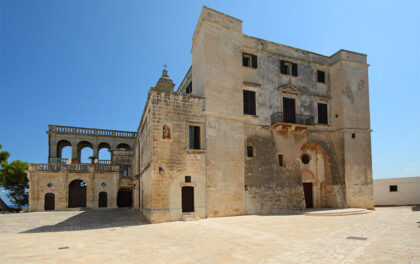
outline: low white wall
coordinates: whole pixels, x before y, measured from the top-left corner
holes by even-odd
[[[374,197],[374,205],[409,205],[420,204],[420,177],[408,177],[404,178],[373,179]],[[390,185],[397,185],[397,192],[391,192],[390,190]]]

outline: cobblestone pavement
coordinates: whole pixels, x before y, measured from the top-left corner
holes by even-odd
[[[382,263],[420,263],[420,207],[410,207],[381,207],[369,214],[342,216],[323,216],[289,215],[264,216],[254,215],[234,217],[211,218],[188,222],[175,222],[149,225],[136,213],[126,210],[111,210],[71,211],[52,212],[0,215],[0,263],[166,263]]]

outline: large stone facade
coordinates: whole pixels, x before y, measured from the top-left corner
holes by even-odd
[[[307,207],[343,208],[348,207],[373,208],[368,77],[368,65],[364,54],[341,50],[331,56],[325,56],[248,36],[242,33],[242,21],[208,8],[204,6],[192,39],[192,65],[178,89],[174,92],[174,84],[165,69],[155,87],[150,88],[147,100],[137,132],[130,136],[132,176],[130,185],[133,197],[132,207],[141,211],[151,223],[179,220],[190,217],[199,218],[248,214],[272,214],[303,210]],[[121,186],[121,174],[118,183],[110,181],[110,186]],[[114,145],[119,144],[119,139],[114,139]]]

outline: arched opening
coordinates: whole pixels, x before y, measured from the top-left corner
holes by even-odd
[[[170,127],[169,127],[166,123],[163,127],[162,135],[163,139],[170,139],[171,137]]]
[[[54,193],[46,193],[44,199],[44,210],[55,210],[55,197]]]
[[[131,150],[131,148],[128,144],[124,143],[121,143],[117,145],[117,149],[122,150],[129,150],[127,151]]]
[[[105,192],[100,192],[99,195],[98,206],[99,208],[103,208],[107,207],[107,193]]]
[[[89,157],[93,156],[93,146],[90,142],[86,141],[80,141],[77,146],[77,151],[80,164],[81,163],[91,163],[91,159],[90,161]]]
[[[109,144],[104,142],[103,142],[98,145],[98,162],[101,164],[110,164],[112,159],[111,154],[111,148]]]
[[[85,182],[81,180],[73,180],[69,185],[69,190],[68,207],[71,208],[82,207],[86,207],[87,191],[87,187],[86,182]]]
[[[194,212],[194,187],[190,186],[186,186],[182,187],[182,211],[183,213],[188,212]]]
[[[62,140],[57,143],[57,156],[58,162],[65,162],[65,160],[66,160],[73,157],[71,157],[72,153],[72,146],[70,142],[66,140]],[[50,162],[54,162],[56,161],[52,161]]]
[[[117,197],[117,206],[120,207],[131,207],[132,205],[132,191],[127,189],[121,189],[123,190],[119,190]]]
[[[300,153],[301,169],[302,180],[305,202],[307,208],[313,208],[333,207],[332,200],[335,200],[334,194],[334,192],[329,192],[330,188],[332,191],[332,181],[330,171],[330,163],[328,155],[321,146],[313,142],[308,142],[302,146]]]

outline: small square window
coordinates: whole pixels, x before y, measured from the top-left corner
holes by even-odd
[[[318,70],[317,73],[317,82],[324,83],[325,83],[325,72],[323,71]]]
[[[244,53],[242,55],[242,65],[246,67],[257,68],[257,56],[255,55]]]
[[[389,187],[389,191],[392,192],[397,192],[398,190],[398,186],[396,185],[390,185]]]
[[[298,68],[297,64],[286,61],[280,60],[280,72],[283,74],[294,76],[296,77],[298,74]]]
[[[191,176],[185,176],[185,181],[186,183],[190,183],[191,181]]]
[[[279,166],[282,167],[284,166],[284,159],[283,154],[279,154],[278,157]]]
[[[247,156],[249,157],[253,157],[253,147],[251,146],[247,146]]]
[[[354,133],[352,133],[352,137],[353,139],[356,138],[356,134]]]

